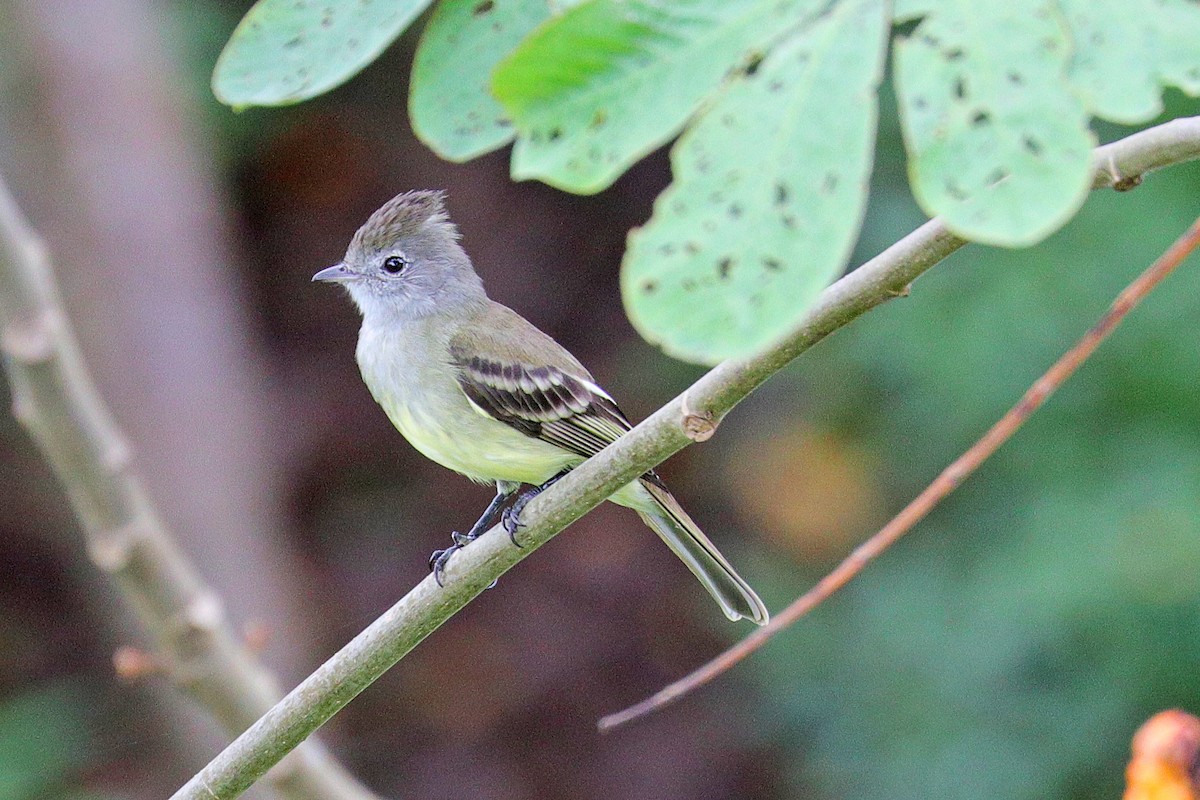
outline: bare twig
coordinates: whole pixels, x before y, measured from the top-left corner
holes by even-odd
[[[599,730],[605,731],[660,709],[720,676],[819,605],[857,576],[863,569],[908,532],[1006,442],[1065,380],[1072,375],[1131,310],[1200,244],[1199,219],[1163,255],[1124,290],[1101,319],[1045,373],[1035,382],[1020,400],[971,447],[952,463],[913,500],[878,532],[862,544],[811,589],[774,617],[770,623],[685,677],[671,684],[645,700],[621,711],[604,717],[598,723]]]
[[[701,415],[715,426],[723,416],[769,377],[821,339],[876,306],[901,295],[917,277],[965,244],[935,218],[825,290],[801,326],[753,358],[723,362],[695,383],[682,395],[668,403],[624,436],[536,497],[523,511],[522,548],[513,548],[499,525],[457,554],[446,570],[444,589],[429,576],[313,673],[175,794],[174,800],[233,800],[284,754],[296,746],[499,576],[621,487],[694,441],[689,434],[688,418]],[[1160,139],[1141,133],[1099,149],[1097,155],[1124,177],[1200,157],[1200,117],[1169,123],[1170,135]]]
[[[152,656],[156,667],[198,700],[231,732],[240,731],[270,708],[280,694],[274,681],[232,632],[219,600],[180,552],[157,515],[133,467],[130,450],[93,385],[61,305],[45,249],[0,180],[0,351],[12,387],[14,415],[25,425],[63,483],[85,533],[91,559],[115,581],[157,641],[160,651]],[[270,776],[275,787],[288,797],[333,800],[368,800],[374,796],[356,781],[315,741]]]

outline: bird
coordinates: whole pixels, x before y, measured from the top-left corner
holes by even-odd
[[[478,483],[495,484],[496,496],[467,534],[453,533],[451,547],[434,552],[429,564],[439,585],[449,558],[500,520],[515,544],[521,510],[534,495],[633,428],[614,400],[571,353],[515,311],[489,298],[446,210],[444,191],[419,190],[400,193],[374,212],[354,234],[341,261],[314,274],[313,280],[344,285],[362,317],[355,355],[365,385],[398,431],[425,457]],[[731,621],[746,618],[762,626],[770,618],[765,604],[685,511],[656,472],[650,471],[613,494],[609,500],[634,510],[694,574]]]

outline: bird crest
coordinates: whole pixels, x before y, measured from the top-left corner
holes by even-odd
[[[452,228],[445,207],[445,192],[438,190],[416,190],[402,193],[391,199],[371,215],[355,234],[351,243],[351,249],[376,250],[386,248],[397,241],[414,235],[432,224]]]

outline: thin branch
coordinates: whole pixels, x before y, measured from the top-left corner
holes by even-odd
[[[942,472],[926,488],[879,531],[858,547],[832,571],[763,627],[701,667],[643,701],[599,720],[598,729],[606,731],[662,708],[720,676],[826,600],[852,580],[867,566],[907,533],[1013,435],[1061,384],[1073,374],[1132,309],[1200,244],[1200,222],[1200,218],[1167,251],[1120,294],[1106,313],[1088,332],[1027,390],[1023,397],[973,445]]]
[[[569,473],[528,505],[523,513],[522,548],[514,548],[498,525],[456,555],[448,565],[444,589],[429,576],[313,673],[175,794],[173,800],[230,800],[240,794],[284,754],[296,746],[500,575],[621,487],[697,439],[707,439],[723,416],[769,377],[821,339],[872,308],[903,294],[917,277],[965,244],[935,218],[823,292],[803,325],[754,358],[723,362],[608,448]],[[1140,133],[1097,150],[1096,157],[1110,173],[1126,178],[1143,172],[1200,157],[1200,117],[1168,123],[1161,137]]]
[[[181,687],[196,698],[231,734],[243,729],[271,707],[280,694],[274,680],[233,633],[221,603],[177,547],[155,511],[132,464],[132,454],[90,378],[62,306],[45,247],[32,230],[4,184],[0,180],[0,351],[12,388],[14,416],[24,424],[63,483],[86,536],[89,555],[100,569],[111,576],[157,641],[164,671]],[[270,775],[275,788],[288,797],[329,800],[369,800],[375,796],[359,784],[315,741]]]

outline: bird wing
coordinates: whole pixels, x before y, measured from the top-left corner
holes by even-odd
[[[540,439],[586,458],[594,455],[633,427],[607,393],[588,379],[571,374],[556,366],[509,363],[477,354],[470,355],[452,346],[451,353],[460,388],[477,411],[504,423],[531,437]]]

